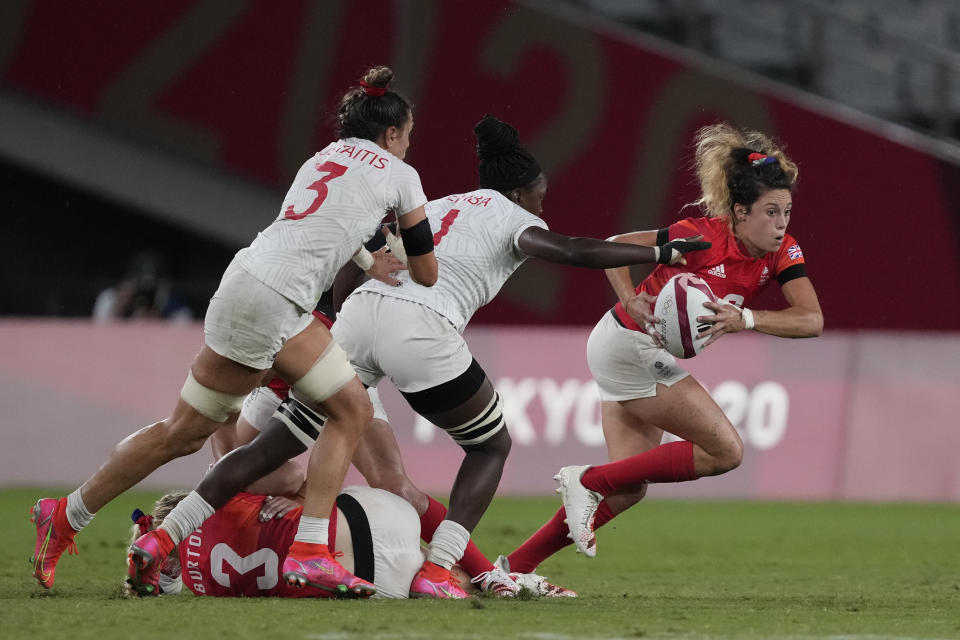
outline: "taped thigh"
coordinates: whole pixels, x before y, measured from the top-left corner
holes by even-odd
[[[505,425],[502,409],[503,404],[498,392],[494,392],[494,396],[485,408],[473,419],[459,426],[444,429],[454,440],[459,445],[472,445],[481,443],[489,439],[502,429]]]
[[[287,396],[280,404],[273,416],[282,422],[297,439],[309,449],[312,447],[325,423],[327,418],[311,409],[291,396]]]
[[[222,423],[227,421],[230,416],[240,412],[246,394],[235,395],[217,391],[206,387],[198,382],[189,370],[187,379],[181,390],[180,397],[198,412],[211,420]]]
[[[292,386],[299,396],[316,403],[320,403],[334,395],[356,376],[344,351],[334,340],[328,346],[307,373]]]

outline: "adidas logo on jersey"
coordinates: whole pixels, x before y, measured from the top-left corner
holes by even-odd
[[[707,273],[715,276],[721,278],[726,278],[725,269],[723,263],[708,270]]]

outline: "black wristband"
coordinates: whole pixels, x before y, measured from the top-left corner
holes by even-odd
[[[401,230],[401,237],[404,248],[408,256],[421,256],[432,252],[434,248],[434,242],[433,237],[428,220],[425,219],[410,228]]]
[[[662,228],[657,231],[656,240],[656,245],[661,246],[669,242],[669,228]]]

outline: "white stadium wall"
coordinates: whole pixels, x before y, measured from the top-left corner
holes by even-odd
[[[746,448],[743,466],[728,474],[687,484],[658,486],[650,493],[659,497],[730,497],[767,499],[960,501],[960,430],[956,429],[960,406],[960,334],[830,332],[820,339],[788,341],[755,334],[729,336],[686,364],[719,402],[743,436]],[[203,340],[201,326],[136,323],[99,326],[82,321],[1,320],[0,337],[0,485],[77,485],[99,467],[113,446],[127,434],[164,416],[173,406],[190,361]],[[564,464],[605,462],[596,390],[585,364],[584,347],[590,328],[482,328],[467,330],[467,341],[504,398],[506,417],[515,443],[499,491],[506,494],[548,494],[554,486],[552,475]],[[448,491],[461,458],[445,434],[417,418],[388,382],[380,390],[413,480],[425,490],[442,494]],[[159,488],[189,487],[195,484],[212,459],[209,448],[154,472],[142,485]]]

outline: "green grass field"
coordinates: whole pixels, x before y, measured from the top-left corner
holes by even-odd
[[[97,638],[287,638],[291,639],[508,638],[559,640],[574,638],[834,638],[839,640],[897,638],[960,638],[960,505],[843,504],[649,501],[600,531],[597,559],[585,559],[568,548],[540,567],[553,581],[580,591],[579,599],[435,601],[337,601],[199,598],[188,594],[149,600],[128,600],[117,595],[123,574],[128,517],[134,506],[148,507],[159,493],[130,492],[105,509],[78,539],[80,555],[64,557],[58,569],[56,586],[48,592],[35,585],[29,573],[34,531],[27,512],[37,497],[58,492],[17,489],[0,491],[4,561],[0,569],[0,638]],[[558,506],[556,499],[499,499],[492,506],[474,539],[491,556],[513,548]]]

